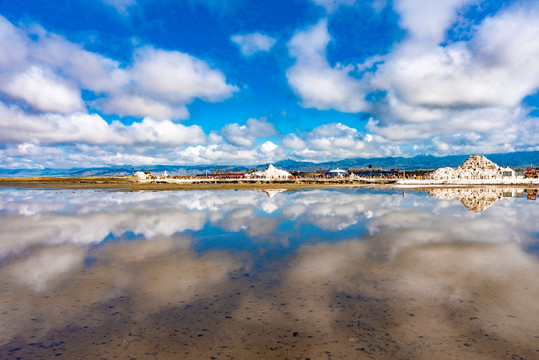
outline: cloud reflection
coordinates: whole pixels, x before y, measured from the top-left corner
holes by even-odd
[[[287,339],[308,343],[314,354],[325,352],[332,342],[335,354],[347,350],[346,344],[369,352],[375,358],[392,357],[405,350],[409,358],[432,358],[445,353],[455,342],[475,340],[474,345],[492,355],[485,340],[495,336],[506,340],[514,352],[531,349],[538,306],[539,288],[536,281],[539,271],[537,256],[523,251],[537,243],[537,208],[534,203],[515,198],[495,203],[482,213],[470,212],[457,201],[440,200],[423,192],[408,192],[404,198],[400,192],[362,189],[315,190],[274,193],[271,197],[260,191],[120,192],[80,191],[44,191],[4,189],[0,191],[0,289],[0,308],[4,321],[0,328],[0,349],[14,339],[46,338],[52,331],[70,326],[117,334],[120,340],[132,333],[185,332],[182,342],[171,342],[167,347],[190,346],[192,326],[215,333],[208,341],[247,351],[245,339],[249,339],[255,358],[269,338],[291,331]],[[71,332],[90,349],[84,329]],[[249,247],[237,248],[237,240],[252,242]],[[428,353],[420,349],[423,342],[431,345]],[[204,249],[198,245],[205,239],[212,239]],[[390,343],[400,343],[401,349],[388,347]],[[295,328],[303,338],[291,336]],[[471,354],[458,350],[462,358]]]

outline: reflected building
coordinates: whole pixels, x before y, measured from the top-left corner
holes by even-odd
[[[261,191],[264,193],[270,198],[274,197],[276,194],[287,191],[286,189],[265,189]]]

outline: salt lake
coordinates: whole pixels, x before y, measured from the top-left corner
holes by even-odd
[[[155,191],[133,192],[97,190],[14,189],[2,188],[0,192],[0,358],[133,359],[457,359],[539,359],[539,211],[534,192],[521,189],[438,189],[427,191],[388,189],[340,188],[293,191]]]

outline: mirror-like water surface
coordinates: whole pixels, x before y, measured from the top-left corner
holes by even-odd
[[[427,192],[356,189],[328,189],[297,191],[228,191],[124,192],[117,191],[0,189],[0,358],[149,358],[254,359],[259,358],[318,359],[339,358],[362,359],[534,359],[539,358],[539,209],[531,192],[491,189],[438,190]]]

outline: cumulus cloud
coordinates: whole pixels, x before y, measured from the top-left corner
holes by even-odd
[[[5,83],[1,86],[2,91],[11,97],[24,100],[34,108],[39,111],[69,113],[83,109],[83,103],[80,94],[80,90],[73,84],[39,67],[34,66],[21,73],[15,74],[9,82]]]
[[[400,23],[401,27],[407,30],[414,42],[425,43],[429,45],[437,45],[444,40],[446,31],[451,24],[454,23],[457,17],[457,10],[465,5],[477,1],[475,0],[449,0],[441,2],[436,2],[425,0],[398,0],[394,2],[394,8],[400,15]]]
[[[36,111],[67,113],[85,109],[81,96],[81,89],[88,90],[94,93],[97,99],[85,105],[97,108],[108,114],[123,116],[150,117],[163,120],[188,118],[189,114],[186,106],[196,98],[209,102],[217,102],[225,100],[238,90],[236,86],[228,84],[222,72],[213,68],[206,62],[188,54],[177,51],[168,51],[148,46],[144,46],[135,50],[131,64],[121,64],[117,61],[88,51],[58,35],[51,33],[36,25],[21,29],[14,26],[0,15],[0,52],[11,55],[2,57],[0,73],[0,91],[13,98],[23,100]],[[114,4],[127,4],[126,0]]]
[[[267,137],[277,134],[274,125],[264,120],[259,120],[252,118],[247,120],[246,125],[240,125],[236,123],[231,123],[224,126],[221,130],[224,140],[233,145],[242,146],[252,146],[257,137]]]
[[[529,109],[522,105],[522,99],[539,89],[539,48],[535,40],[539,34],[539,26],[535,20],[539,17],[539,6],[534,3],[525,3],[509,7],[485,19],[473,28],[470,40],[453,42],[447,41],[446,30],[453,24],[460,9],[471,2],[455,0],[438,4],[430,3],[426,5],[421,1],[400,1],[395,3],[395,8],[400,12],[402,25],[409,31],[409,37],[395,47],[394,51],[387,56],[372,79],[372,85],[384,91],[386,95],[373,108],[374,119],[369,122],[367,129],[382,139],[403,143],[424,142],[434,153],[441,154],[475,151],[484,152],[512,151],[532,148],[537,143],[525,134],[538,128],[537,120],[528,116]]]
[[[287,156],[283,149],[271,141],[267,141],[259,145],[247,147],[245,146],[237,146],[226,144],[216,144],[189,146],[184,149],[176,151],[177,159],[183,163],[188,164],[230,164],[232,160],[234,164],[243,165],[254,165],[262,163],[273,162],[285,159]]]
[[[206,137],[202,129],[198,125],[186,126],[168,121],[157,121],[147,118],[128,126],[116,121],[109,124],[97,114],[76,113],[64,115],[60,114],[28,114],[14,106],[9,107],[0,102],[0,126],[3,130],[0,134],[0,141],[7,143],[26,143],[31,139],[34,144],[52,145],[78,142],[86,144],[113,144],[132,145],[149,143],[179,145],[205,143]]]
[[[539,7],[535,6],[527,10],[514,8],[487,19],[477,27],[474,37],[468,42],[458,42],[443,46],[433,46],[420,52],[415,52],[416,41],[405,42],[401,46],[382,67],[375,80],[383,87],[393,89],[398,97],[412,105],[418,105],[439,107],[484,106],[518,106],[525,96],[533,92],[539,85],[539,46],[535,40],[539,34],[539,26],[535,20],[539,15]]]
[[[296,63],[286,71],[287,78],[290,85],[300,98],[303,107],[321,110],[335,109],[344,112],[358,112],[367,109],[367,103],[363,100],[366,93],[365,84],[350,75],[354,67],[338,65],[332,67],[326,59],[325,51],[330,40],[330,36],[327,29],[327,20],[323,19],[313,26],[296,34],[288,44],[290,55],[296,59]]]
[[[71,42],[59,35],[49,32],[37,25],[33,25],[27,29],[22,30],[17,29],[21,37],[32,37],[36,39],[27,44],[28,56],[22,64],[27,67],[37,63],[43,67],[47,67],[56,73],[60,73],[78,83],[81,88],[92,91],[98,94],[111,92],[124,86],[130,81],[129,75],[119,62],[101,55],[86,50],[79,45]],[[11,62],[10,67],[17,66]]]
[[[133,164],[164,164],[168,163],[201,164],[220,163],[255,164],[285,159],[287,154],[273,141],[258,142],[277,133],[273,125],[265,120],[249,119],[245,125],[229,124],[221,129],[222,135],[214,131],[208,136],[199,125],[188,126],[167,120],[156,120],[149,118],[127,125],[117,121],[109,123],[97,114],[88,114],[81,112],[70,114],[28,114],[16,106],[8,106],[0,102],[0,126],[3,130],[0,134],[0,141],[8,145],[4,149],[0,149],[0,166],[8,168],[62,167]]]
[[[117,95],[113,95],[105,99],[101,99],[95,102],[95,105],[101,109],[105,114],[116,114],[120,116],[133,116],[137,117],[152,116],[158,119],[185,119],[189,117],[189,112],[186,106],[180,105],[175,107],[163,102],[139,95],[121,94]]]
[[[124,164],[141,164],[170,163],[176,161],[175,152],[177,147],[221,142],[223,138],[215,133],[208,138],[199,125],[185,126],[171,121],[189,118],[188,105],[196,99],[208,102],[220,102],[230,97],[239,89],[227,83],[224,74],[207,62],[186,53],[158,49],[151,46],[143,46],[135,49],[130,63],[123,63],[86,50],[80,45],[74,43],[35,24],[16,26],[0,15],[0,126],[0,141],[6,144],[0,152],[3,156],[1,165],[14,168],[86,166]],[[268,134],[275,133],[275,129],[251,119],[246,134],[252,143],[262,130]],[[143,120],[125,124],[118,120],[107,121],[94,110],[119,117],[134,116]],[[83,101],[82,90],[92,93],[93,100]],[[131,5],[135,2],[121,1],[112,5]]]
[[[373,54],[361,64],[329,64],[325,52],[331,38],[328,32],[326,19],[294,36],[288,44],[290,55],[297,61],[287,72],[287,80],[300,99],[302,106],[322,110],[333,109],[343,112],[368,112],[373,115],[365,129],[372,133],[371,140],[379,144],[379,150],[367,153],[379,155],[399,155],[401,145],[413,145],[417,149],[441,155],[471,151],[488,152],[524,150],[533,150],[537,142],[526,135],[539,127],[535,118],[528,116],[529,110],[521,104],[525,97],[535,93],[539,86],[539,51],[536,39],[539,35],[539,26],[535,20],[539,17],[539,7],[536,3],[525,2],[512,5],[471,26],[467,40],[454,40],[448,37],[448,31],[459,21],[468,21],[463,17],[468,7],[475,4],[475,0],[452,0],[441,3],[421,0],[400,0],[392,3],[399,16],[399,25],[408,32],[402,41],[394,45],[390,53],[382,55]],[[315,149],[295,135],[288,135],[282,144],[299,156],[301,149]],[[339,3],[320,1],[330,5]],[[372,4],[380,7],[386,4]]]
[[[328,123],[315,128],[308,132],[299,136],[295,134],[291,134],[285,137],[282,142],[283,147],[292,150],[291,154],[295,157],[305,160],[330,159],[339,159],[357,157],[365,157],[374,153],[379,153],[379,151],[373,148],[368,144],[373,140],[370,134],[361,133],[356,129],[345,125],[341,123]]]
[[[175,51],[167,51],[156,49],[152,47],[144,47],[136,51],[134,64],[131,69],[132,77],[140,89],[149,93],[166,99],[172,102],[188,103],[197,98],[211,102],[221,101],[231,96],[233,92],[238,90],[237,87],[227,84],[224,76],[220,71],[213,69],[205,62],[188,54]]]
[[[119,63],[100,55],[89,52],[57,35],[49,33],[39,26],[31,26],[23,30],[14,26],[4,18],[0,16],[0,51],[4,54],[0,61],[0,91],[9,96],[23,100],[37,111],[69,113],[83,108],[80,89],[82,88],[99,93],[116,89],[128,81],[127,74],[119,67]]]
[[[184,119],[190,117],[186,106],[196,98],[209,102],[217,102],[225,100],[239,89],[235,86],[227,84],[224,75],[219,71],[212,68],[205,62],[188,54],[176,51],[166,51],[147,46],[136,50],[133,64],[125,70],[130,82],[119,88],[111,90],[108,96],[97,100],[95,103],[104,113],[135,116],[147,116],[157,119]]]
[[[256,32],[251,34],[241,35],[234,35],[231,37],[231,41],[239,46],[241,53],[246,56],[250,56],[255,54],[259,52],[267,52],[276,44],[276,39],[261,33]]]

